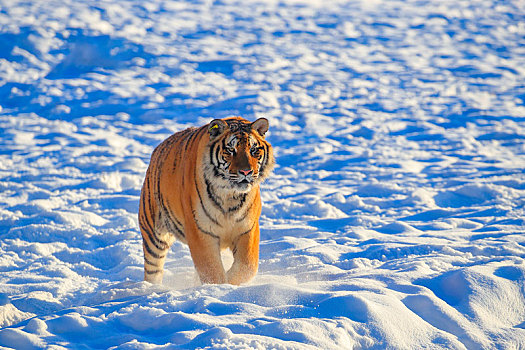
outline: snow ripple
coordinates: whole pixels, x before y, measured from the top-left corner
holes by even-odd
[[[524,232],[525,184],[525,114],[524,65],[525,7],[516,1],[337,1],[331,2],[295,0],[242,2],[234,0],[214,1],[6,1],[0,0],[0,343],[6,348],[101,348],[146,349],[154,348],[299,349],[381,348],[512,349],[525,347]],[[231,115],[269,118],[271,126],[268,136],[276,151],[277,166],[273,176],[263,186],[260,271],[254,281],[245,286],[198,286],[188,248],[176,242],[168,255],[164,286],[153,286],[142,281],[142,247],[137,225],[138,197],[151,152],[167,136],[186,127]]]

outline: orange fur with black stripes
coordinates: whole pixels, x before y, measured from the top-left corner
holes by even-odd
[[[274,164],[272,147],[264,138],[269,122],[263,117],[252,123],[240,117],[223,119],[216,119],[207,125],[197,128],[190,128],[174,134],[160,144],[153,152],[141,193],[139,212],[139,224],[143,240],[145,280],[154,283],[162,283],[163,267],[168,249],[176,239],[188,244],[195,267],[202,283],[225,283],[238,284],[249,281],[257,273],[259,250],[259,221],[261,206],[259,183],[269,175]],[[222,264],[220,250],[230,248],[235,258],[232,267],[226,272]]]

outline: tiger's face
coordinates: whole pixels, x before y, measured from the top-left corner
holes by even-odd
[[[224,119],[216,119],[209,124],[210,142],[209,159],[214,180],[221,182],[222,187],[228,187],[239,192],[246,192],[268,176],[273,166],[274,162],[272,147],[264,138],[269,125],[267,119],[261,118],[252,123],[239,117]]]

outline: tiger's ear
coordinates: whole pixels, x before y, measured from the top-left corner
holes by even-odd
[[[259,118],[251,124],[252,129],[257,131],[260,135],[264,137],[265,133],[268,131],[269,127],[269,121],[265,118]]]
[[[214,119],[213,121],[209,123],[208,130],[212,138],[221,135],[227,127],[227,123],[220,119]]]

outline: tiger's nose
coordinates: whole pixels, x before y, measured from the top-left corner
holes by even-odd
[[[239,170],[239,172],[245,176],[251,175],[250,174],[254,171],[251,169],[247,170]]]

